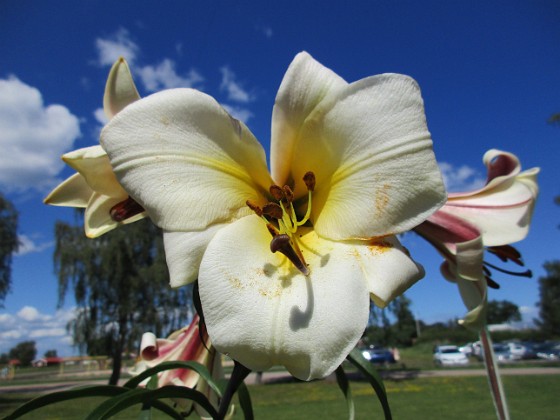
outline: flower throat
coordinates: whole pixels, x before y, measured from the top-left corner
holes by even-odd
[[[268,230],[271,234],[273,238],[270,244],[270,248],[273,253],[279,252],[286,256],[294,265],[296,268],[306,276],[310,274],[309,268],[298,245],[297,238],[295,234],[299,226],[304,225],[309,219],[311,212],[312,196],[315,186],[315,176],[313,172],[308,172],[302,177],[308,192],[308,203],[306,213],[302,219],[298,220],[293,204],[294,195],[292,190],[287,184],[282,187],[273,184],[269,189],[270,194],[275,201],[268,202],[262,208],[252,201],[247,199],[246,205],[265,221]]]

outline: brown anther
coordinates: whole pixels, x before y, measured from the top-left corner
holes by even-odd
[[[302,259],[298,255],[294,249],[291,243],[289,236],[285,234],[279,234],[281,235],[274,236],[270,244],[270,250],[274,253],[278,251],[284,255],[293,263],[296,268],[306,276],[310,274],[310,270]]]
[[[289,203],[290,203],[293,201],[294,195],[292,190],[288,185],[284,185],[283,190],[286,202]]]
[[[281,187],[277,185],[272,185],[269,189],[269,191],[275,200],[278,201],[282,200],[284,197],[284,193]]]
[[[261,207],[256,203],[252,200],[248,199],[246,202],[246,204],[252,211],[256,213],[259,217],[263,215],[263,211]]]
[[[303,178],[304,183],[305,183],[308,190],[313,192],[315,187],[315,183],[316,181],[315,176],[313,172],[309,171],[308,173],[307,171]]]
[[[283,213],[282,209],[279,204],[269,202],[264,206],[262,211],[264,215],[268,216],[275,219],[282,219]]]
[[[131,217],[139,214],[145,211],[143,207],[133,199],[129,197],[123,201],[118,203],[110,209],[109,213],[112,219],[117,222],[121,222]]]
[[[487,250],[495,255],[503,262],[511,261],[515,263],[520,266],[524,266],[522,259],[521,253],[517,249],[512,246],[508,245],[504,245],[502,246],[496,246],[488,247]]]
[[[269,223],[266,226],[270,234],[274,237],[280,234],[277,228],[273,225]]]

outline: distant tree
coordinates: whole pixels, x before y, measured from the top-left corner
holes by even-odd
[[[411,301],[406,296],[402,295],[393,300],[384,310],[372,304],[370,308],[369,326],[366,330],[366,340],[368,343],[382,346],[408,346],[412,344],[413,339],[416,335],[416,326],[414,317],[410,309]],[[395,321],[391,323],[393,317]]]
[[[538,303],[539,309],[539,315],[540,319],[536,319],[535,322],[542,332],[548,336],[560,337],[560,260],[555,260],[544,263],[543,267],[548,275],[539,278],[539,285],[540,299]],[[560,195],[555,198],[555,204],[560,205]]]
[[[11,288],[11,269],[12,255],[18,248],[19,244],[17,234],[18,214],[13,204],[9,201],[0,193],[0,308],[4,307],[4,301]]]
[[[170,288],[167,267],[165,261],[161,231],[147,219],[123,226],[95,239],[85,238],[82,226],[74,226],[60,222],[56,223],[55,268],[59,282],[59,305],[63,304],[64,298],[69,288],[73,288],[75,300],[80,308],[76,319],[69,324],[74,341],[82,351],[86,351],[90,355],[109,355],[112,359],[112,374],[108,383],[116,384],[120,376],[123,352],[137,351],[141,334],[149,330],[159,336],[165,336],[173,330],[181,328],[192,314],[190,310],[190,289],[184,288],[175,290]]]
[[[18,344],[9,351],[9,355],[10,359],[18,359],[22,366],[29,366],[36,356],[37,352],[36,345],[35,341],[26,341]]]
[[[505,300],[500,301],[494,300],[488,301],[487,314],[487,320],[488,324],[500,324],[512,322],[521,321],[521,314],[517,305],[509,301]]]
[[[1,353],[0,356],[0,366],[8,364],[9,360],[9,355],[6,353]]]
[[[541,330],[545,335],[557,337],[560,336],[560,259],[555,261],[547,262],[543,266],[547,274],[539,279],[539,289],[540,299],[538,303],[539,309],[539,319],[534,320]]]
[[[48,350],[44,353],[44,357],[47,358],[54,358],[58,357],[56,349],[50,349],[52,350]]]
[[[555,113],[550,116],[548,120],[548,123],[553,124],[559,124],[560,126],[560,113]]]
[[[413,314],[410,308],[412,301],[402,294],[401,296],[393,300],[389,305],[389,309],[396,319],[396,321],[392,326],[392,333],[394,340],[394,344],[408,346],[412,345],[413,340],[416,336],[416,322]]]

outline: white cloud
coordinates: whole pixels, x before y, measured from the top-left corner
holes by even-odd
[[[103,108],[98,108],[93,112],[94,116],[94,117],[99,124],[103,126],[107,124],[109,120],[108,119],[105,113]]]
[[[56,348],[58,351],[59,355],[68,355],[75,352],[70,346],[72,345],[72,338],[70,333],[66,330],[66,326],[70,320],[74,319],[76,312],[76,308],[58,310],[52,314],[48,314],[42,313],[33,306],[24,306],[15,314],[11,314],[7,313],[0,315],[0,353],[7,352],[21,341],[26,341],[31,340],[36,341],[38,351],[38,355],[42,355],[46,350]]]
[[[106,38],[97,38],[95,42],[96,48],[98,52],[98,64],[101,66],[111,66],[120,56],[124,57],[131,65],[135,61],[139,52],[139,48],[137,44],[131,40],[129,32],[125,29],[121,28],[114,34]]]
[[[252,95],[244,89],[240,83],[236,81],[236,76],[234,72],[226,66],[225,66],[220,69],[222,76],[222,80],[220,86],[220,90],[226,92],[228,96],[228,100],[236,102],[247,103],[254,99]]]
[[[482,187],[485,183],[485,178],[477,170],[466,165],[456,167],[449,163],[440,161],[439,166],[441,170],[444,182],[448,191],[454,192],[459,191],[471,191]]]
[[[221,104],[221,105],[230,115],[239,120],[247,124],[248,120],[254,116],[254,114],[249,110],[245,108],[237,106],[233,106],[226,104]]]
[[[47,321],[51,319],[51,317],[47,315],[40,314],[38,310],[34,307],[30,306],[24,306],[16,315],[23,320],[28,322],[41,321]]]
[[[17,256],[21,256],[32,253],[38,253],[53,246],[53,241],[47,242],[43,242],[41,243],[34,239],[26,235],[22,234],[18,236],[19,242],[19,246],[18,251],[14,254]]]
[[[68,334],[65,328],[47,328],[45,329],[37,329],[30,332],[29,335],[30,338],[55,337],[64,336]]]
[[[60,158],[63,153],[69,150],[74,142],[80,135],[79,119],[64,106],[55,104],[46,106],[39,90],[22,82],[12,75],[7,79],[0,79],[0,135],[2,146],[2,152],[0,156],[0,185],[6,191],[22,192],[26,190],[33,189],[43,192],[60,182],[56,175],[62,170],[64,165]]]
[[[162,62],[155,66],[149,65],[138,68],[135,72],[138,75],[147,91],[158,91],[156,90],[184,87],[194,87],[200,84],[204,79],[196,70],[192,69],[183,75],[179,75],[176,71],[174,61],[170,59],[164,59]]]

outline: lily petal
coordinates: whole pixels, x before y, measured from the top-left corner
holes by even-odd
[[[495,246],[513,243],[524,239],[528,233],[529,227],[538,193],[537,176],[539,169],[534,168],[495,184],[493,188],[486,188],[479,194],[451,197],[441,211],[467,220],[479,228],[483,236],[485,246]]]
[[[296,377],[303,380],[325,377],[337,368],[362,335],[367,323],[370,293],[375,295],[377,301],[384,303],[405,285],[409,285],[424,273],[415,263],[409,262],[395,270],[395,264],[409,259],[392,238],[382,246],[378,243],[372,244],[334,242],[320,238],[312,229],[302,228],[299,246],[311,270],[309,277],[303,276],[282,254],[269,252],[270,235],[261,219],[256,216],[247,216],[221,229],[210,242],[202,261],[199,277],[199,289],[207,327],[217,350],[223,349],[233,358],[253,370],[265,370],[274,365],[283,365]],[[393,291],[382,282],[394,283]]]
[[[360,257],[360,264],[365,275],[371,298],[377,306],[383,308],[395,298],[403,293],[417,281],[424,277],[425,273],[423,267],[412,260],[407,251],[400,243],[396,237],[387,237],[382,239],[375,239],[365,242],[355,242],[355,255]]]
[[[444,277],[450,281],[456,283],[459,289],[462,300],[469,311],[459,323],[478,332],[486,323],[487,301],[487,287],[486,282],[483,278],[479,281],[466,280],[459,275],[457,268],[449,261],[445,261],[441,267],[441,271]]]
[[[249,199],[261,202],[272,181],[267,170],[265,156],[262,147],[243,123],[234,119],[210,96],[191,89],[175,89],[157,93],[131,104],[116,115],[102,131],[101,143],[110,156],[117,178],[134,199],[146,209],[154,223],[168,231],[198,231],[216,223],[225,223],[251,213],[245,203]]]
[[[404,232],[419,224],[445,203],[446,194],[441,175],[432,150],[432,141],[426,124],[423,103],[417,83],[406,75],[386,74],[363,79],[349,85],[336,95],[323,102],[306,120],[294,153],[299,159],[293,159],[292,172],[295,180],[302,179],[306,171],[314,171],[316,178],[316,187],[313,200],[312,219],[319,235],[334,240],[377,237]]]
[[[92,146],[73,151],[65,154],[61,157],[67,164],[81,174],[91,189],[100,194],[115,198],[128,197],[128,195],[118,182],[113,172],[108,156],[101,146]]]
[[[50,192],[48,196],[44,199],[44,203],[49,205],[85,208],[93,191],[89,186],[82,175],[77,173],[69,177]]]
[[[166,261],[169,270],[170,280],[170,286],[174,288],[188,284],[196,280],[198,276],[199,268],[203,255],[210,241],[214,236],[217,231],[225,226],[222,224],[216,224],[203,231],[187,232],[176,232],[164,231],[163,237],[164,241]]]
[[[341,77],[315,60],[306,51],[297,55],[290,65],[282,81],[276,98],[272,116],[271,143],[271,169],[272,177],[278,185],[284,185],[290,182],[290,172],[295,144],[299,138],[300,131],[306,119],[324,98],[334,94],[347,85]]]
[[[121,57],[112,65],[106,84],[103,102],[104,112],[109,120],[128,105],[141,98],[135,85],[128,65],[125,59]]]

